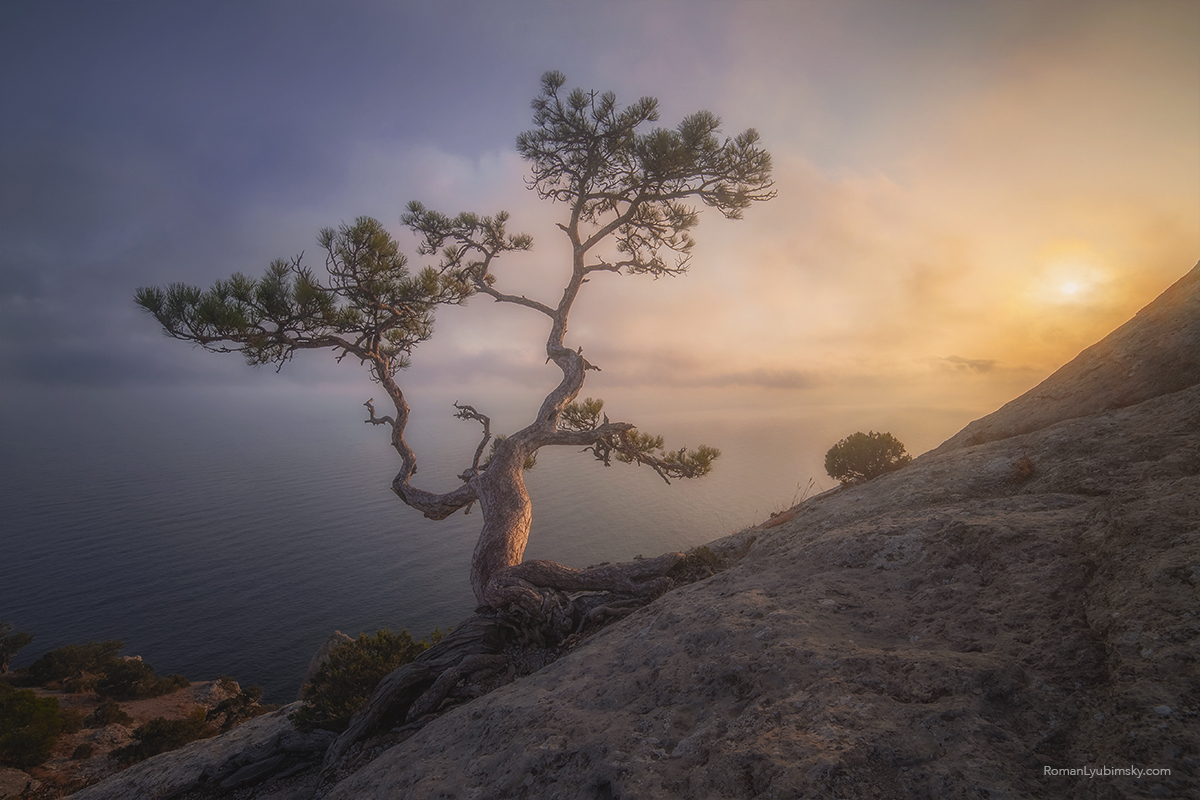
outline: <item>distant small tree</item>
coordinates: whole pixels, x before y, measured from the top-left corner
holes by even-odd
[[[843,485],[859,480],[869,480],[900,468],[911,461],[911,456],[906,453],[904,445],[890,433],[860,432],[850,435],[830,448],[825,457],[825,468],[830,476],[840,480]]]
[[[0,674],[6,673],[9,669],[11,663],[18,651],[32,642],[33,634],[21,631],[14,632],[14,627],[11,623],[0,622]]]

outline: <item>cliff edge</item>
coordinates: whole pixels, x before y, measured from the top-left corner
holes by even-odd
[[[975,421],[933,451],[938,453],[1043,429],[1052,424],[1134,404],[1186,388],[1200,382],[1200,263],[1134,317],[1095,345],[1088,348],[1033,389],[989,415]]]
[[[1197,791],[1200,746],[1200,619],[1200,269],[1199,265],[1138,316],[1025,395],[897,473],[805,503],[787,524],[759,533],[742,562],[711,579],[674,591],[533,676],[451,712],[341,782],[329,798],[472,797],[654,798],[767,797],[1182,797]],[[1056,771],[1087,768],[1170,769],[1170,775],[1089,778]]]

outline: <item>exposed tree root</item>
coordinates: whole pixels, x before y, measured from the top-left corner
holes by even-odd
[[[336,738],[326,753],[323,766],[327,768],[338,761],[352,744],[386,725],[403,721],[414,702],[436,683],[438,678],[472,656],[498,654],[509,641],[512,631],[488,616],[476,614],[466,620],[444,639],[386,677],[376,688],[364,707],[352,719],[347,729]]]
[[[657,558],[579,570],[549,561],[531,561],[502,569],[493,575],[484,592],[484,600],[489,607],[502,610],[507,617],[517,621],[518,638],[526,638],[538,644],[551,644],[577,631],[592,618],[597,607],[606,606],[613,608],[643,605],[669,589],[673,582],[665,576],[687,557],[682,553],[668,553]],[[593,594],[569,596],[569,592],[585,592]]]
[[[325,770],[336,764],[354,743],[389,725],[403,722],[418,723],[435,712],[462,682],[468,683],[458,693],[481,694],[487,690],[471,691],[470,686],[505,669],[510,680],[517,671],[508,654],[514,648],[546,648],[577,643],[583,635],[647,605],[670,588],[709,576],[722,562],[705,547],[688,554],[668,553],[656,558],[579,570],[548,561],[533,561],[505,569],[490,582],[488,589],[493,606],[483,607],[435,645],[385,678],[347,728],[331,745],[324,758]]]

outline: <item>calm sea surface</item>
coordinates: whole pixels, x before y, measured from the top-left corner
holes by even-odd
[[[197,681],[225,674],[262,686],[273,703],[293,700],[308,660],[335,628],[352,635],[385,627],[421,635],[456,624],[474,609],[467,568],[481,521],[477,514],[430,522],[403,505],[387,488],[397,463],[381,429],[363,425],[352,403],[283,408],[262,397],[209,405],[191,396],[185,403],[169,396],[148,400],[62,398],[62,408],[34,408],[28,400],[4,406],[0,493],[0,618],[37,637],[16,662],[21,667],[55,646],[95,639],[119,639],[163,674],[179,672]],[[746,527],[789,505],[811,476],[831,487],[819,465],[839,426],[796,417],[740,424],[699,419],[668,432],[668,443],[711,443],[724,451],[711,477],[667,485],[647,468],[602,465],[568,449],[544,450],[526,480],[535,506],[528,558],[550,558],[577,566],[689,548]],[[412,436],[421,458],[418,485],[440,491],[457,485],[453,475],[467,464],[478,434],[461,421],[430,422]]]

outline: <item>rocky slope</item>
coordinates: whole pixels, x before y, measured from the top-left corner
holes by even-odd
[[[383,737],[357,751],[345,768],[318,780],[315,769],[233,795],[266,798],[554,798],[1195,797],[1200,791],[1200,272],[1199,264],[1155,303],[1034,389],[894,474],[807,500],[784,524],[741,532],[720,545],[746,554],[725,572],[667,594],[537,673],[445,713],[405,739]],[[128,770],[77,797],[157,797],[154,770],[198,759],[202,743]],[[1058,770],[1170,770],[1169,774],[1083,776]],[[204,788],[193,779],[188,797],[227,796]]]

